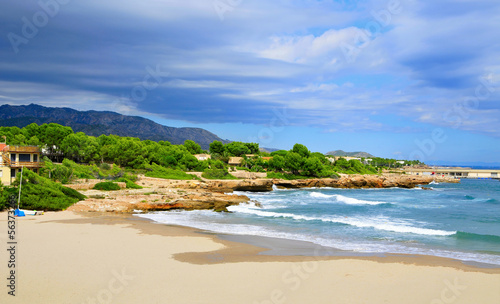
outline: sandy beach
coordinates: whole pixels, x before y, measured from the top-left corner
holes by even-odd
[[[90,213],[82,214],[65,211],[34,217],[18,218],[16,228],[17,237],[15,297],[8,295],[9,256],[7,244],[7,212],[0,213],[0,239],[4,248],[0,257],[0,270],[3,280],[0,298],[0,303],[224,303],[274,304],[280,303],[500,303],[500,269],[471,267],[452,260],[430,257],[329,257],[321,254],[323,249],[317,248],[312,256],[280,256],[258,253],[266,249],[247,244],[225,240],[187,228],[162,225],[125,215]]]

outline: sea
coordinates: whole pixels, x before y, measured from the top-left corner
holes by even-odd
[[[192,227],[212,232],[224,234],[260,236],[311,242],[320,245],[357,254],[408,254],[429,255],[457,259],[467,263],[484,265],[494,267],[500,267],[500,180],[489,180],[462,179],[460,183],[436,183],[412,189],[395,188],[377,189],[339,189],[335,188],[275,189],[270,192],[235,192],[251,197],[251,203],[228,207],[229,213],[222,213],[205,210],[187,211],[167,211],[137,214],[138,216],[150,219],[159,223]]]

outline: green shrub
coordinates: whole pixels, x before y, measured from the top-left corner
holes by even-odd
[[[154,163],[151,165],[147,166],[147,171],[144,176],[151,177],[167,179],[184,180],[189,180],[196,179],[198,178],[194,175],[188,174],[185,172],[177,169],[165,168]]]
[[[13,187],[9,187],[1,186],[0,189],[0,211],[11,208],[11,202],[10,204],[11,197],[14,197],[17,203],[17,198],[18,194],[17,189]]]
[[[325,169],[320,172],[319,171],[318,177],[323,178],[338,178],[341,176],[338,173],[332,170],[328,169]]]
[[[105,170],[111,170],[111,166],[107,163],[103,163],[100,165],[100,169]]]
[[[121,189],[119,185],[113,182],[99,182],[101,183],[97,183],[93,188],[93,189],[98,190],[108,191],[119,190]]]
[[[297,175],[287,173],[271,172],[267,172],[267,178],[271,178],[288,180],[303,179],[310,179],[313,178],[309,176]]]
[[[143,187],[137,184],[131,180],[123,177],[116,180],[118,182],[125,182],[126,184],[126,188],[131,189],[142,189]]]
[[[239,179],[229,173],[224,169],[217,169],[213,168],[215,169],[207,169],[202,173],[202,177],[209,179]]]
[[[37,174],[29,170],[23,170],[23,179],[20,208],[33,210],[54,211],[64,210],[75,203],[86,198],[84,195],[73,189],[65,187],[58,183],[54,182],[47,178],[41,177]],[[0,205],[4,205],[4,198],[8,199],[10,195],[14,195],[17,200],[18,194],[18,187],[8,187],[8,190],[6,186],[2,192]],[[15,186],[19,186],[19,179],[18,177],[14,183]]]

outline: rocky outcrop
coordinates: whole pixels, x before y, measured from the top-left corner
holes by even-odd
[[[392,175],[344,175],[336,179],[329,178],[317,179],[293,180],[273,180],[273,183],[280,188],[304,188],[319,187],[346,188],[389,188],[393,187],[408,188],[413,188],[418,185],[428,184],[433,181],[433,177],[401,175],[394,174]]]
[[[242,191],[263,192],[272,191],[273,180],[269,179],[255,179],[253,180],[212,180],[206,181],[206,189],[211,191],[222,192]]]
[[[274,186],[281,188],[319,188],[323,187],[342,188],[388,188],[393,187],[408,188],[428,184],[434,180],[432,176],[418,176],[395,174],[386,174],[382,175],[343,175],[339,178],[330,178],[295,180],[265,179],[239,180],[227,180],[181,181],[142,177],[137,181],[145,189],[124,189],[117,191],[106,191],[90,190],[82,191],[88,198],[71,206],[68,210],[77,211],[122,212],[131,212],[135,210],[150,211],[173,210],[177,209],[188,210],[198,210],[203,209],[219,211],[227,211],[228,206],[250,202],[249,197],[242,195],[226,194],[235,191],[252,191],[259,192],[272,191]]]
[[[78,202],[67,209],[71,211],[104,212],[118,212],[129,213],[135,210],[150,211],[175,210],[177,209],[188,210],[204,210],[227,211],[227,207],[243,203],[247,203],[251,200],[243,195],[233,195],[220,193],[197,189],[161,188],[146,188],[140,189],[113,191],[107,191],[89,190],[84,192],[88,199]]]
[[[201,189],[213,192],[226,193],[237,191],[263,192],[272,191],[274,185],[279,188],[287,188],[291,189],[296,188],[328,187],[337,188],[389,188],[393,187],[408,188],[413,188],[418,185],[423,185],[428,184],[435,179],[430,176],[422,176],[398,174],[384,174],[382,175],[343,175],[338,178],[322,178],[293,180],[271,179],[253,179],[231,180],[214,180],[192,181],[170,181],[153,178],[141,177],[140,182],[146,182],[157,183],[161,189],[161,184],[168,184],[168,187],[187,189]]]
[[[249,198],[245,196],[235,195],[223,195],[215,196],[208,193],[204,193],[202,194],[191,194],[167,203],[168,202],[157,203],[159,202],[143,202],[129,206],[128,211],[138,210],[147,211],[156,211],[180,209],[185,210],[213,210],[218,212],[227,211],[227,207],[249,202]]]

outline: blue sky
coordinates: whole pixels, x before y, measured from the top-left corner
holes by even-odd
[[[296,141],[305,144],[312,150],[326,152],[331,150],[366,151],[378,156],[402,159],[500,162],[500,4],[497,0],[473,1],[465,0],[439,1],[393,0],[388,1],[306,0],[283,1],[238,0],[164,0],[126,1],[26,0],[21,1],[3,1],[0,10],[0,103],[17,104],[35,103],[47,106],[63,106],[83,110],[109,110],[129,115],[143,116],[169,126],[202,127],[226,139],[257,142],[266,147],[290,149]]]

